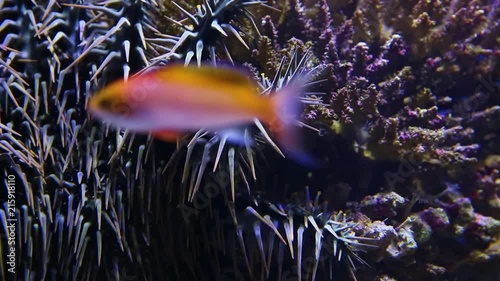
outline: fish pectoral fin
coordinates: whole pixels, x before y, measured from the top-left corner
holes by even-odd
[[[245,130],[240,128],[227,128],[216,131],[218,132],[216,133],[229,142],[234,144],[243,146],[252,141],[251,138],[247,138],[245,135]]]
[[[177,142],[178,139],[184,135],[180,132],[176,131],[168,131],[164,130],[166,131],[161,131],[153,132],[153,136],[157,139],[168,142]]]

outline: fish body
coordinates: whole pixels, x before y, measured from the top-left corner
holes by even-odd
[[[242,71],[231,68],[208,66],[197,67],[193,66],[172,65],[134,77],[126,81],[117,81],[104,88],[90,99],[88,106],[89,111],[96,117],[113,125],[136,132],[143,133],[151,132],[156,136],[164,140],[174,140],[178,135],[202,129],[213,130],[235,127],[254,122],[255,117],[268,126],[276,135],[280,144],[288,151],[298,149],[298,137],[295,133],[296,119],[300,109],[299,105],[300,83],[290,84],[279,91],[268,96],[260,95],[259,87],[251,78]]]

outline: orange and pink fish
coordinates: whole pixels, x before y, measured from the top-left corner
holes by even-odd
[[[297,133],[297,120],[300,110],[301,82],[291,83],[274,93],[265,96],[260,94],[259,86],[245,72],[234,68],[209,66],[186,66],[175,64],[133,77],[127,81],[121,80],[112,83],[101,90],[90,99],[88,109],[95,117],[112,125],[138,133],[151,133],[156,137],[165,141],[175,141],[179,136],[202,129],[211,130],[227,129],[253,123],[256,118],[268,127],[276,137],[281,148],[289,154],[303,159],[307,158],[301,148],[300,137]]]

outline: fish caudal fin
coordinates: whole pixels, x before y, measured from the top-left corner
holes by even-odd
[[[303,107],[299,97],[303,92],[302,88],[304,84],[300,81],[299,77],[298,81],[294,81],[275,93],[271,99],[273,110],[272,118],[269,123],[270,129],[277,138],[280,148],[284,150],[286,156],[291,158],[303,165],[310,166],[316,166],[317,161],[314,159],[303,150],[302,139],[301,135],[299,133],[298,120],[302,111]]]

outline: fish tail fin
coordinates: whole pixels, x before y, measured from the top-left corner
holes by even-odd
[[[302,138],[299,132],[298,121],[303,108],[303,104],[300,100],[300,96],[303,92],[304,81],[299,76],[299,78],[277,91],[271,99],[273,111],[271,119],[269,123],[270,128],[274,135],[276,135],[280,148],[284,150],[285,154],[301,164],[311,167],[316,165],[319,162],[304,151]]]

